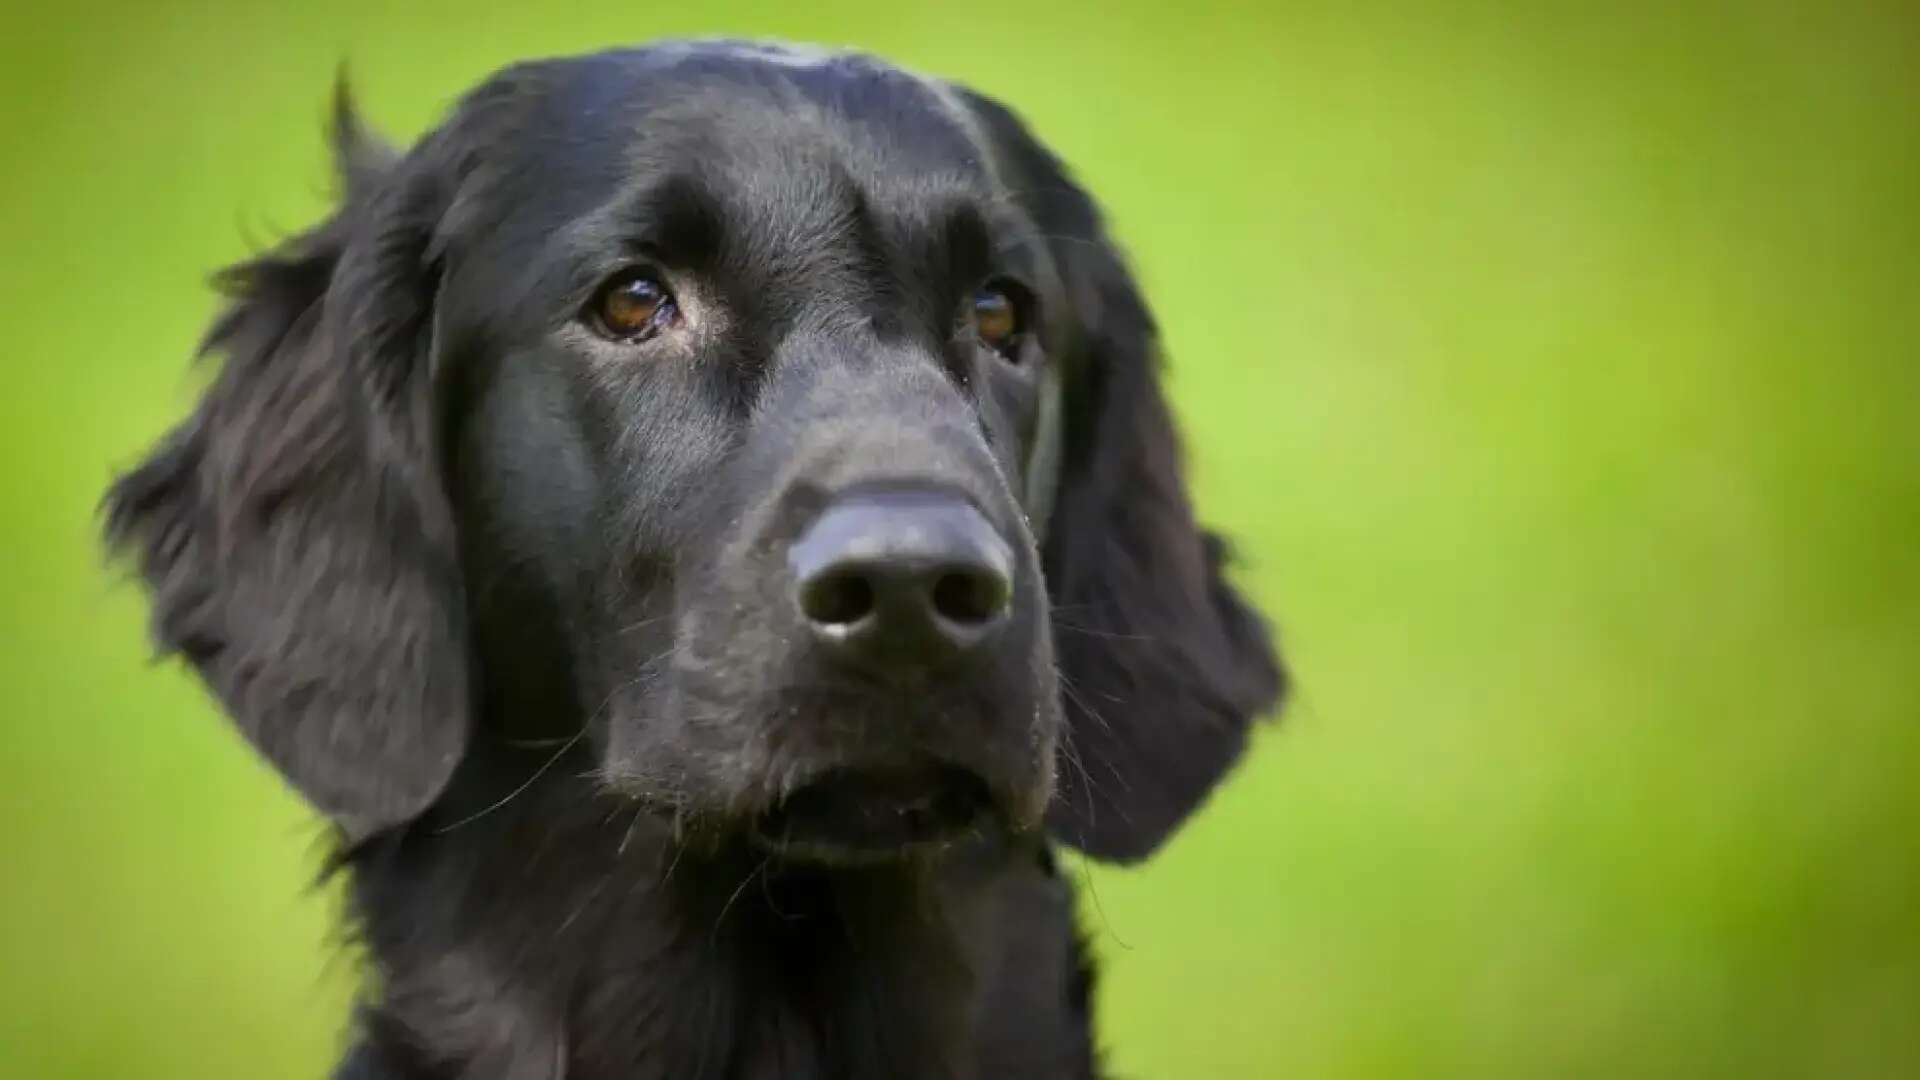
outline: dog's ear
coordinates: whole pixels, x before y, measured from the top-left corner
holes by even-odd
[[[994,102],[967,94],[1004,185],[1044,234],[1075,324],[1069,355],[1055,358],[1064,368],[1064,427],[1057,495],[1043,550],[1068,727],[1059,768],[1060,787],[1048,821],[1056,836],[1096,857],[1129,861],[1147,856],[1195,809],[1244,749],[1250,720],[1276,706],[1285,680],[1264,623],[1223,576],[1225,546],[1196,525],[1185,485],[1173,420],[1159,386],[1157,337],[1151,315],[1090,198],[1012,114]]]
[[[342,90],[335,113],[335,145],[343,191],[340,208],[326,223],[216,277],[230,301],[204,342],[224,362],[192,414],[108,492],[104,505],[108,546],[135,562],[152,592],[154,637],[163,653],[178,653],[196,669],[251,741],[352,843],[420,814],[441,792],[464,749],[469,721],[469,669],[456,539],[437,454],[428,355],[435,276],[427,255],[441,197],[439,188],[363,133]]]

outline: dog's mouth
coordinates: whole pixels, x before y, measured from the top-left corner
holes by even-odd
[[[873,862],[906,857],[916,852],[943,847],[975,832],[992,813],[993,803],[988,785],[979,775],[954,765],[932,764],[905,768],[850,768],[830,770],[794,791],[756,821],[753,835],[760,844],[787,858],[828,862]]]

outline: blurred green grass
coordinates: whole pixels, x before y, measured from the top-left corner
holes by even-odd
[[[1030,3],[633,6],[109,3],[12,12],[0,44],[0,291],[8,317],[0,470],[0,687],[0,1075],[28,1077],[317,1076],[335,1053],[352,964],[329,944],[330,900],[309,890],[318,831],[180,673],[144,668],[138,597],[99,566],[90,519],[97,493],[191,398],[187,355],[212,306],[203,273],[315,218],[326,204],[320,121],[335,63],[349,59],[372,117],[409,138],[484,72],[512,59],[682,33],[732,32],[860,45],[999,94],[1018,106],[1103,197],[1164,321],[1204,515],[1239,539],[1249,584],[1280,623],[1301,692],[1205,814],[1147,870],[1093,872],[1086,912],[1105,962],[1103,1040],[1127,1077],[1920,1076],[1920,347],[1920,17],[1900,3],[1516,7],[1490,4],[1051,8]]]

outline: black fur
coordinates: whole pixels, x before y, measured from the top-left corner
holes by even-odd
[[[1221,543],[1195,526],[1157,373],[1153,320],[1089,199],[1002,106],[864,57],[707,41],[531,63],[495,75],[404,156],[374,145],[342,102],[336,130],[344,196],[330,221],[219,277],[231,303],[206,342],[225,361],[194,413],[108,493],[108,542],[135,560],[153,592],[155,638],[196,667],[250,740],[335,825],[373,975],[345,1078],[1093,1076],[1089,969],[1050,842],[1125,861],[1151,853],[1242,753],[1249,721],[1277,701],[1283,682],[1262,624],[1223,580]],[[788,623],[783,547],[828,492],[906,477],[964,494],[1018,550],[1013,617],[992,655],[960,676],[901,690],[831,677]],[[750,835],[759,816],[823,776],[919,754],[984,777],[995,814],[963,841],[875,862],[800,856]],[[636,262],[658,267],[683,301],[683,327],[643,348],[596,340],[576,317],[606,274]],[[989,356],[954,324],[972,289],[991,274],[1017,278],[1036,301],[1030,343],[1015,364]],[[1019,509],[1046,370],[1066,384],[1058,505],[1041,544]]]

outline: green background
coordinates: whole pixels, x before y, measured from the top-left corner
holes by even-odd
[[[178,670],[145,666],[139,597],[102,568],[91,535],[98,491],[192,400],[188,352],[213,308],[204,273],[317,218],[329,187],[320,130],[334,65],[349,59],[372,120],[410,138],[476,78],[510,59],[697,31],[855,43],[1010,99],[1103,197],[1164,321],[1202,510],[1246,551],[1245,580],[1282,627],[1300,693],[1227,788],[1149,869],[1092,872],[1086,914],[1104,961],[1102,1036],[1117,1071],[1133,1077],[1920,1076],[1920,17],[1900,4],[1242,6],[970,4],[183,4],[110,2],[15,10],[0,20],[0,295],[6,320],[0,437],[0,1074],[27,1077],[317,1076],[336,1051],[353,964],[331,941],[332,900],[309,889],[321,832]]]

